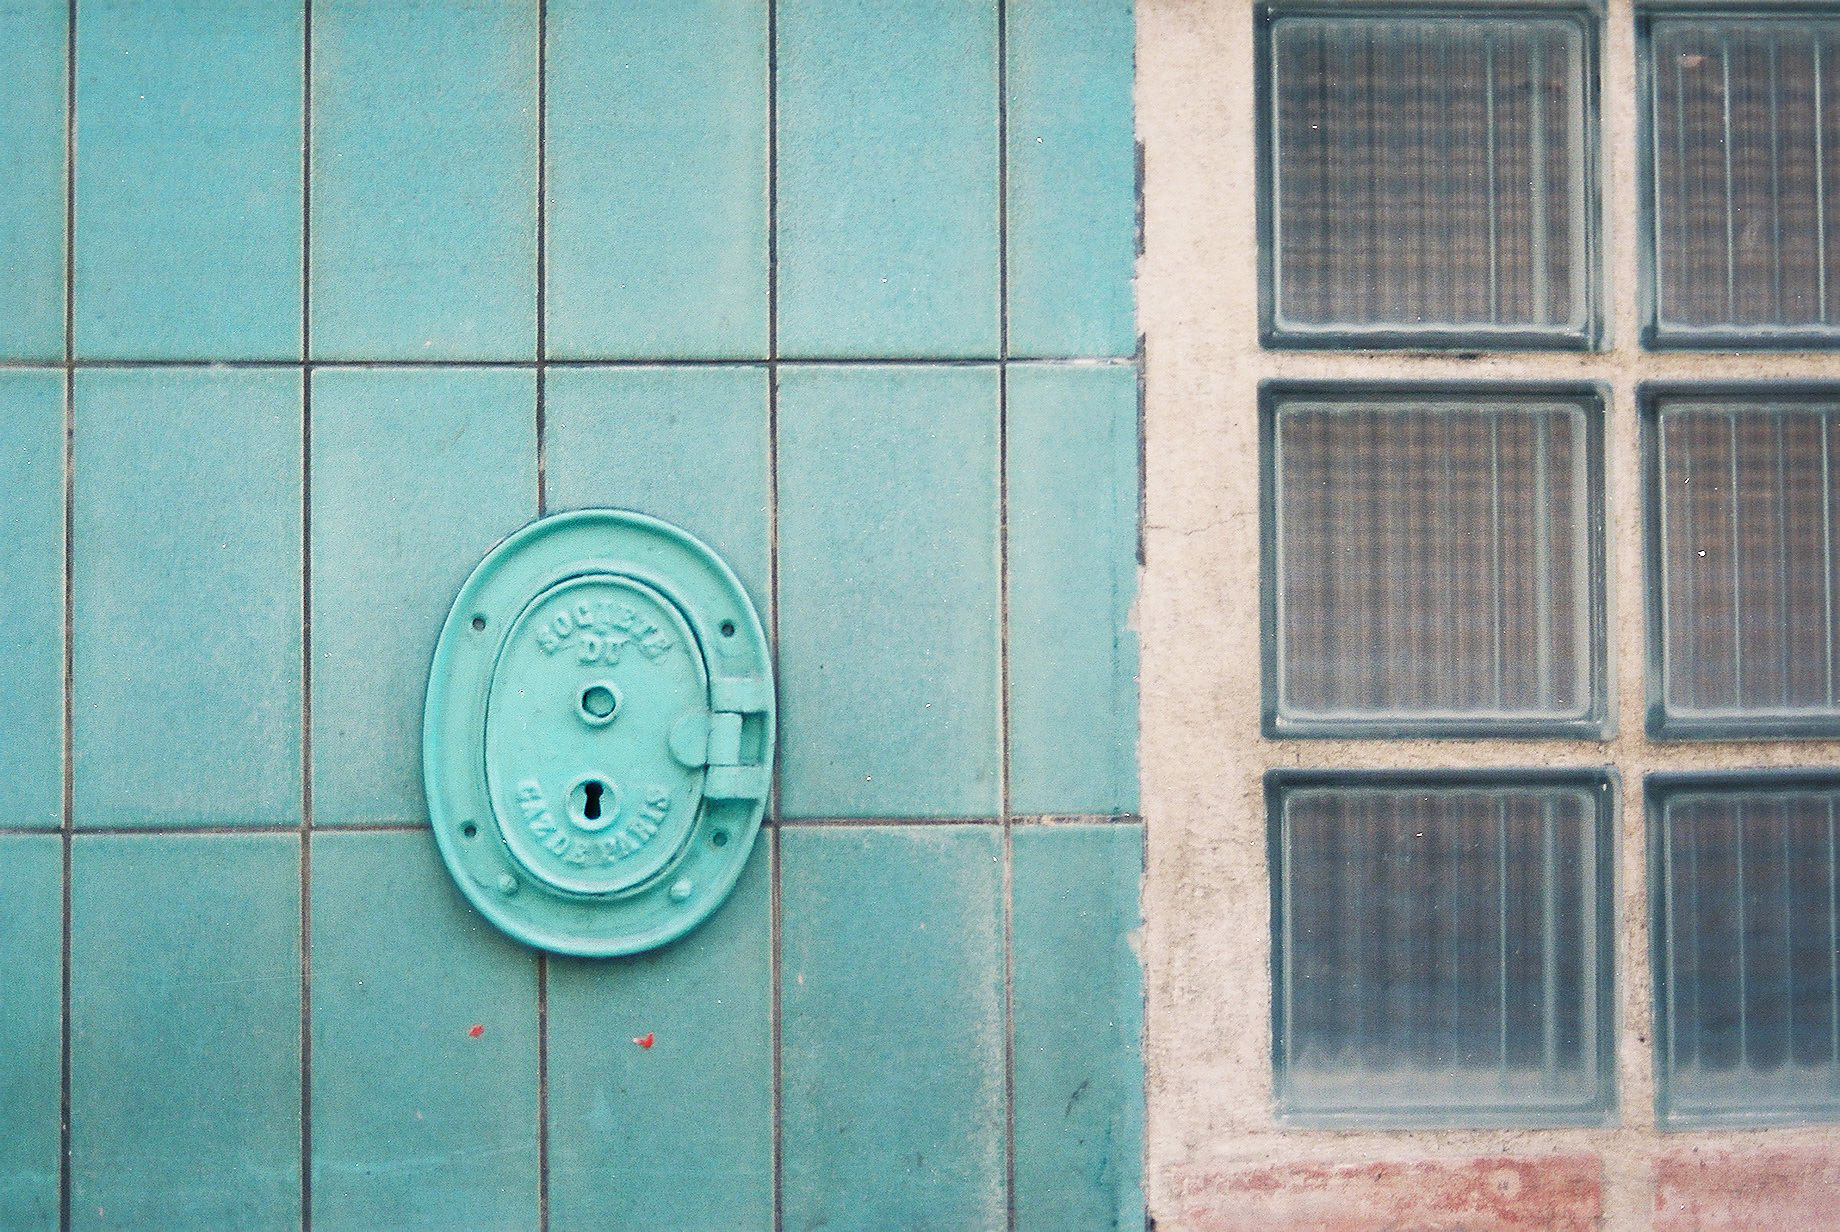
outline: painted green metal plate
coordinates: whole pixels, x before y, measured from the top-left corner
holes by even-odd
[[[515,939],[546,950],[589,957],[636,953],[677,939],[709,916],[731,892],[757,835],[769,791],[775,734],[775,705],[769,653],[757,612],[732,572],[708,547],[677,527],[625,510],[585,510],[538,520],[503,541],[477,566],[457,596],[434,653],[424,713],[424,775],[431,821],[442,856],[460,888],[480,912]]]

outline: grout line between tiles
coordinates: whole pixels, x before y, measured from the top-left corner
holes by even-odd
[[[782,818],[775,824],[781,828],[814,829],[839,828],[908,828],[980,826],[1001,827],[1004,820],[999,816],[987,817],[883,817],[843,818]]]
[[[535,318],[534,322],[535,354],[539,367],[548,360],[546,322],[547,226],[547,0],[537,0],[535,154],[536,185],[535,218]]]
[[[767,828],[767,842],[769,862],[769,967],[770,987],[769,1022],[771,1046],[771,1193],[772,1225],[776,1232],[784,1227],[783,1174],[782,1024],[783,1020],[781,999],[782,987],[781,952],[783,925],[781,894],[781,872],[782,832],[778,825]]]
[[[779,438],[778,162],[778,117],[777,0],[767,0],[766,10],[767,276],[767,393],[768,607],[769,654],[777,677],[780,638]],[[770,1166],[771,1222],[775,1232],[784,1227],[783,1162],[783,1064],[781,843],[779,777],[776,770],[770,777],[768,808],[769,902]]]
[[[194,826],[179,825],[135,826],[88,825],[71,828],[75,837],[214,836],[299,835],[303,827],[294,823]],[[855,817],[781,819],[776,826],[798,829],[859,828],[998,827],[1004,823],[1001,817]],[[1135,814],[1016,815],[1008,819],[1013,828],[1117,825],[1127,826],[1144,824],[1142,816]],[[384,833],[427,834],[430,828],[423,822],[314,824],[310,829],[314,835]],[[0,835],[21,837],[60,834],[62,829],[25,826],[0,826]]]
[[[60,1097],[59,1214],[59,1228],[68,1230],[71,1225],[71,1194],[73,1183],[72,1153],[71,1050],[72,1041],[71,1018],[72,990],[71,967],[72,937],[72,880],[73,846],[71,833],[66,828],[61,841],[61,875],[63,890],[61,905],[61,952]]]
[[[538,0],[536,8],[535,229],[534,419],[537,517],[547,513],[547,425],[546,421],[547,317],[547,71],[548,25],[547,0]],[[536,1110],[537,1193],[537,1224],[540,1232],[546,1232],[550,1225],[548,955],[539,951],[536,961],[537,1073]]]
[[[311,828],[314,833],[321,834],[346,833],[430,833],[430,825],[424,821],[404,821],[400,822],[360,822],[314,823]],[[248,827],[226,828],[224,832],[235,833],[262,832]],[[193,833],[197,830],[174,828],[177,832]]]
[[[1052,827],[1113,825],[1122,826],[1143,825],[1143,817],[1138,814],[1045,814],[1041,815],[1015,815],[1010,818],[1011,827],[1025,827],[1048,828]]]
[[[1001,821],[1002,1017],[1003,1022],[1004,1170],[1005,1225],[1013,1232],[1017,1223],[1015,1128],[1015,1026],[1013,904],[1013,858],[1010,769],[1009,536],[1008,511],[1008,363],[998,367],[997,477],[998,485],[998,561],[997,630],[999,639],[998,762],[999,809]],[[1006,0],[997,0],[996,15],[997,208],[999,341],[998,354],[1007,359],[1009,352],[1008,157],[1008,14]]]
[[[548,954],[538,951],[536,958],[537,1077],[537,1153],[538,1157],[537,1200],[539,1230],[549,1227],[548,1097],[548,1001],[547,996]]]
[[[311,613],[312,609],[311,496],[312,406],[311,292],[313,164],[313,0],[304,0],[302,10],[302,108],[301,131],[300,382],[301,421],[300,454],[300,712],[299,929],[299,1137],[300,1219],[303,1232],[312,1227],[312,1034],[311,831],[313,823],[312,772]]]
[[[312,1173],[311,1095],[312,1056],[311,949],[311,843],[309,830],[304,825],[296,833],[299,845],[300,1006],[299,1037],[300,1067],[300,1184],[302,1229],[311,1229]]]
[[[65,167],[63,417],[63,586],[62,749],[60,817],[60,995],[58,1217],[60,1230],[71,1228],[73,1179],[72,1098],[72,968],[74,781],[74,558],[75,465],[74,342],[76,79],[77,2],[70,0],[67,6],[65,65]]]
[[[549,360],[547,349],[547,137],[547,0],[537,0],[535,153],[536,165],[535,255],[535,320],[534,324],[536,401],[535,407],[537,514],[543,516],[547,508],[546,369]],[[546,1204],[540,1214],[547,1220]]]
[[[0,370],[42,370],[70,366],[81,370],[150,369],[407,369],[656,368],[703,367],[774,367],[778,366],[967,368],[1019,366],[1099,368],[1136,366],[1140,357],[1052,357],[1012,356],[933,357],[917,356],[774,356],[764,359],[758,356],[714,357],[629,357],[516,359],[431,359],[411,358],[373,359],[322,357],[303,360],[222,358],[206,359],[112,358],[80,359],[61,365],[55,361],[0,359]]]
[[[74,378],[67,367],[63,383],[64,436],[63,653],[62,705],[61,846],[60,1088],[60,1142],[59,1161],[60,1227],[70,1226],[71,1153],[71,1017],[72,866],[74,818],[74,468]]]
[[[311,833],[313,825],[312,775],[311,620],[311,374],[301,372],[301,674],[300,689],[301,742],[300,746],[301,814],[297,829],[300,845],[299,893],[300,961],[300,1163],[303,1230],[311,1227],[311,1043],[312,990],[311,985]]]
[[[74,328],[74,282],[76,109],[77,105],[76,70],[77,0],[69,0],[67,11],[66,45],[65,136],[65,234],[64,365],[67,371],[75,363]]]
[[[361,825],[316,826],[305,832],[298,822],[270,824],[189,826],[179,825],[136,826],[94,826],[76,827],[72,833],[76,838],[133,838],[286,836],[299,838],[304,832],[321,835],[355,833],[427,833],[427,826]]]

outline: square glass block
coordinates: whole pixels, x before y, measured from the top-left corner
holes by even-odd
[[[1667,345],[1834,345],[1840,342],[1840,286],[1834,286],[1840,239],[1840,18],[1808,10],[1742,17],[1705,14],[1649,17],[1641,44],[1645,196],[1643,253],[1647,286],[1647,341]]]
[[[1379,13],[1279,6],[1262,10],[1260,25],[1262,324],[1267,345],[1516,345],[1584,348],[1599,334],[1595,23],[1584,11]]]
[[[1418,774],[1275,771],[1267,779],[1272,869],[1274,1086],[1280,1120],[1300,1125],[1604,1125],[1614,1110],[1611,832],[1614,787],[1611,771]]]
[[[1263,392],[1265,724],[1268,735],[1603,735],[1608,723],[1604,645],[1601,393],[1581,388],[1494,387],[1473,391],[1267,386]]]
[[[1764,773],[1714,775],[1657,775],[1647,778],[1658,1124],[1666,1129],[1840,1121],[1840,784],[1840,774]]]
[[[1840,483],[1840,386],[1824,392],[1755,388],[1641,391],[1646,455],[1650,657],[1648,727],[1661,737],[1767,738],[1840,735],[1840,705],[1836,691],[1840,642],[1836,636],[1836,483]]]

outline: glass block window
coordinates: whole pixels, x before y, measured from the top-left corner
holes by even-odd
[[[1274,1054],[1279,1116],[1299,1124],[1571,1125],[1604,1123],[1613,1105],[1611,779],[1608,771],[1444,774],[1273,771],[1267,781],[1273,866]]]
[[[1466,392],[1269,385],[1263,390],[1266,730],[1273,735],[1601,734],[1605,721],[1601,402],[1595,390],[1498,386]]]
[[[1733,17],[1701,13],[1649,17],[1643,41],[1645,173],[1649,182],[1645,251],[1650,287],[1650,339],[1662,343],[1722,345],[1840,343],[1840,140],[1840,18],[1803,15]]]
[[[1260,23],[1262,224],[1266,271],[1262,321],[1271,344],[1588,346],[1596,340],[1595,24],[1580,11],[1368,12],[1345,5],[1342,10],[1277,7],[1263,10]]]
[[[1673,390],[1650,387],[1642,391],[1648,476],[1651,664],[1649,727],[1656,736],[1768,737],[1840,735],[1840,626],[1836,622],[1837,485],[1840,481],[1840,390],[1801,393],[1769,389]]]
[[[1652,776],[1647,780],[1659,1122],[1669,1128],[1840,1121],[1840,775],[1766,774],[1711,776]]]

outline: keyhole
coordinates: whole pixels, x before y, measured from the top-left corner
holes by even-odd
[[[617,784],[594,776],[585,776],[574,783],[569,792],[567,806],[569,819],[577,829],[597,833],[610,827],[618,820],[621,810],[621,793]]]

